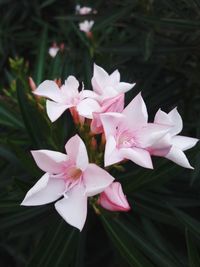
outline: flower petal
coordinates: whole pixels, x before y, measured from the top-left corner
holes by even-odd
[[[167,155],[169,152],[172,146],[172,139],[170,134],[168,133],[158,140],[153,145],[148,148],[148,150],[152,156],[153,155],[163,157]]]
[[[110,112],[117,112],[121,113],[122,112],[124,108],[124,104],[125,100],[124,99],[125,95],[124,94],[120,94],[116,96],[111,98],[106,99],[102,102],[101,109],[101,113]]]
[[[137,136],[138,134],[138,140],[140,140],[141,147],[148,147],[153,145],[158,142],[158,140],[166,135],[170,130],[170,128],[171,126],[164,125],[152,123],[148,123],[147,125],[139,130]]]
[[[84,187],[80,185],[78,185],[74,187],[68,192],[68,197],[60,200],[55,203],[55,207],[57,211],[64,220],[71,225],[77,228],[81,231],[82,230],[86,220],[87,212],[87,197],[84,193]]]
[[[100,100],[100,96],[96,93],[94,91],[88,90],[83,90],[78,94],[80,94],[80,98],[82,99],[87,98],[91,98],[96,100]]]
[[[182,150],[183,151],[187,150],[191,148],[196,145],[196,144],[199,140],[198,139],[184,136],[178,135],[179,136],[174,136],[172,139],[172,144],[176,147]]]
[[[67,88],[67,89],[76,91],[78,94],[79,82],[75,77],[71,75],[72,76],[67,76],[69,77],[65,80],[65,84]]]
[[[54,81],[47,80],[43,82],[42,82],[34,92],[34,94],[45,97],[49,98],[57,102],[61,102],[62,101],[62,97],[61,92],[58,86]]]
[[[88,160],[88,156],[86,148],[84,143],[81,138],[77,135],[76,135],[69,139],[70,140],[66,143],[65,148],[67,153],[70,159],[71,160],[75,163],[77,168],[80,168],[83,172],[87,167],[89,162]]]
[[[156,114],[154,119],[154,123],[165,125],[173,126],[173,123],[168,114],[160,109],[159,109]]]
[[[112,135],[114,136],[116,132],[118,125],[124,121],[125,117],[124,115],[116,112],[110,112],[102,114],[100,116],[104,130],[106,138],[107,140],[108,136]]]
[[[64,180],[55,178],[50,178],[49,174],[45,173],[35,185],[29,190],[24,199],[21,205],[26,206],[34,206],[46,204],[54,201],[61,197],[63,193],[65,190],[65,184]]]
[[[114,137],[113,136],[109,136],[107,139],[105,148],[104,159],[104,166],[106,167],[119,162],[123,160],[123,157],[120,152],[121,151],[116,148],[116,141]]]
[[[130,84],[132,83],[120,82],[116,87],[115,89],[119,92],[121,93],[125,93],[134,87],[136,83],[134,83]]]
[[[107,172],[103,169],[99,167],[95,164],[89,164],[85,171],[84,172],[83,177],[83,181],[86,187],[85,192],[87,196],[93,196],[100,193],[113,182],[114,178]]]
[[[95,64],[94,65],[93,76],[91,81],[92,83],[93,90],[97,93],[101,95],[102,94],[103,94],[102,88],[106,85],[106,81],[109,79],[109,75],[108,74],[104,69],[99,66]]]
[[[77,110],[80,115],[90,119],[92,119],[93,116],[92,115],[93,112],[99,112],[100,110],[100,106],[97,101],[88,98],[83,100],[77,105]]]
[[[178,111],[177,112],[177,108],[174,108],[173,110],[168,113],[168,115],[171,120],[173,124],[173,126],[170,131],[171,135],[175,135],[181,132],[183,127],[183,122],[181,117]]]
[[[124,110],[123,113],[126,117],[126,124],[131,128],[137,129],[138,127],[143,126],[147,124],[148,116],[146,106],[143,99],[141,95],[141,93],[139,93],[128,105]]]
[[[118,70],[115,70],[112,74],[111,73],[109,78],[113,85],[117,85],[120,81],[120,74]]]
[[[53,174],[57,174],[61,172],[62,172],[64,164],[63,163],[67,161],[68,161],[69,157],[65,154],[59,152],[48,150],[34,150],[36,151],[31,151],[33,157],[38,167],[42,170]]]
[[[182,150],[173,146],[170,150],[170,152],[164,157],[170,160],[183,167],[191,169],[194,169],[190,164],[186,156]]]
[[[143,149],[138,148],[134,147],[135,148],[124,148],[120,149],[120,154],[123,158],[128,159],[141,166],[145,168],[153,169],[153,167],[151,157],[149,152]]]
[[[49,100],[47,100],[46,105],[47,112],[48,116],[51,121],[52,122],[56,121],[64,112],[66,110],[71,107],[73,106],[71,105],[63,104],[54,102]]]

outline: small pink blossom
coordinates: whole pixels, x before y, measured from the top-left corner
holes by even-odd
[[[95,64],[94,63],[94,68],[93,72],[92,83],[93,91],[97,93],[100,97],[102,101],[109,98],[115,97],[130,90],[130,89],[134,87],[135,83],[129,84],[131,83],[120,82],[120,74],[118,70],[116,70],[111,74],[109,75],[104,69],[99,66]]]
[[[82,15],[86,15],[92,13],[92,8],[90,7],[86,7],[88,6],[81,7],[80,5],[76,5],[76,13]]]
[[[148,150],[149,147],[158,142],[169,130],[170,126],[148,123],[148,116],[146,106],[141,95],[142,94],[138,94],[129,104],[123,111],[122,113],[110,112],[100,115],[102,122],[106,139],[106,144],[105,148],[104,161],[105,166],[107,166],[120,162],[125,159],[128,159],[139,165],[143,167],[152,169],[153,167],[150,153]]]
[[[54,101],[47,100],[46,104],[47,112],[49,117],[52,122],[56,121],[62,114],[67,109],[71,108],[75,108],[79,115],[87,118],[92,119],[92,112],[100,110],[100,106],[98,102],[92,98],[96,98],[96,94],[89,90],[82,90],[80,93],[78,89],[79,87],[79,83],[77,79],[73,76],[69,76],[63,85],[59,88],[57,84],[53,81],[46,80],[40,84],[38,88],[34,92],[34,94],[48,98]]]
[[[98,204],[102,206],[104,208],[111,211],[122,211],[126,212],[130,210],[130,207],[125,195],[124,194],[122,190],[121,184],[118,182],[113,182],[110,186],[105,189],[100,195],[98,200]]]
[[[90,21],[86,20],[80,23],[79,24],[79,29],[84,32],[86,33],[90,33],[94,23],[94,21],[92,20]]]
[[[158,111],[155,116],[154,123],[158,125],[171,125],[171,127],[168,133],[164,137],[160,139],[158,143],[153,145],[154,146],[150,147],[150,151],[152,155],[162,156],[174,162],[183,167],[193,169],[184,153],[184,151],[189,149],[196,145],[196,144],[199,140],[195,138],[188,137],[180,135],[177,135],[182,131],[183,127],[183,124],[182,119],[176,108],[175,108],[167,114],[161,110],[158,110]],[[171,145],[169,150],[165,150],[162,145],[163,144],[167,144]]]
[[[55,204],[55,208],[57,211],[63,218],[66,222],[82,231],[86,219],[87,211],[87,198],[100,193],[112,183],[114,179],[110,174],[95,164],[89,163],[87,152],[85,145],[79,136],[75,134],[66,144],[65,148],[67,154],[48,150],[42,150],[32,151],[33,158],[40,169],[46,173],[41,178],[27,193],[21,205],[28,206],[34,206],[41,205],[53,202],[59,200]],[[61,197],[63,199],[58,200]]]

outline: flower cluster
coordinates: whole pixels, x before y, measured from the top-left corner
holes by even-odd
[[[129,160],[142,167],[152,169],[152,156],[164,157],[186,168],[192,168],[184,153],[184,151],[194,146],[198,139],[178,135],[182,129],[182,119],[176,108],[167,114],[159,109],[156,114],[153,122],[148,122],[148,115],[146,106],[140,92],[125,108],[124,98],[125,93],[133,88],[135,83],[120,82],[120,74],[117,69],[110,75],[102,68],[94,64],[93,76],[91,82],[93,90],[88,90],[73,76],[69,76],[60,87],[56,82],[47,80],[40,84],[37,89],[33,91],[35,95],[48,98],[46,105],[48,117],[54,123],[65,111],[69,110],[80,134],[72,137],[65,145],[66,154],[54,151],[44,150],[32,151],[33,158],[40,169],[45,172],[41,179],[30,189],[23,200],[22,205],[29,206],[40,205],[56,201],[55,208],[65,221],[81,230],[85,223],[87,212],[87,199],[90,198],[94,208],[98,205],[110,211],[129,211],[130,207],[120,185],[102,166],[106,167]]]

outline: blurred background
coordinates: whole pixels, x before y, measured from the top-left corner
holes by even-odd
[[[124,214],[111,214],[102,210],[101,215],[96,215],[93,209],[89,210],[86,226],[81,233],[68,225],[58,216],[52,205],[28,208],[19,206],[26,192],[42,175],[30,155],[30,149],[53,149],[62,151],[65,143],[74,133],[73,123],[69,113],[64,114],[57,122],[51,125],[44,111],[45,103],[43,99],[38,100],[33,96],[29,78],[31,76],[36,86],[46,79],[59,79],[63,82],[71,74],[85,83],[85,88],[91,89],[90,84],[94,62],[110,73],[116,69],[120,71],[122,81],[136,82],[135,88],[126,94],[126,104],[141,90],[147,105],[151,120],[159,107],[167,112],[177,106],[184,122],[184,130],[182,134],[199,138],[200,132],[200,0],[194,0],[99,0],[93,1],[31,0],[0,0],[0,267],[56,267],[60,266],[83,267],[101,266],[110,267],[200,267],[200,211],[200,157],[199,144],[186,154],[194,167],[193,171],[182,168],[164,159],[154,159],[154,171],[144,169],[131,163],[126,163],[125,171],[113,170],[112,174],[121,182],[132,208],[131,212]],[[80,30],[79,24],[85,20],[95,21],[89,33]],[[91,7],[92,11],[86,15],[79,14],[76,5]],[[66,128],[66,115],[68,123]]]

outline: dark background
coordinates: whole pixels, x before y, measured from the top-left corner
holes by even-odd
[[[90,82],[94,62],[110,72],[118,68],[121,74],[121,81],[136,82],[136,87],[125,96],[127,104],[140,90],[146,101],[151,120],[159,107],[167,112],[177,106],[184,122],[183,135],[200,138],[200,0],[154,0],[72,1],[36,0],[28,1],[0,0],[0,174],[0,267],[55,267],[59,266],[84,267],[100,266],[111,267],[185,267],[200,267],[199,245],[200,229],[199,215],[200,197],[200,154],[198,145],[186,154],[196,170],[192,171],[182,168],[164,159],[154,159],[154,171],[144,169],[131,163],[125,165],[126,172],[113,171],[113,175],[121,182],[132,208],[131,212],[124,214],[108,213],[103,210],[99,217],[90,208],[86,225],[81,233],[66,224],[55,212],[52,205],[27,208],[19,205],[28,189],[35,183],[41,174],[30,156],[29,150],[42,148],[62,150],[65,143],[74,132],[72,120],[68,113],[52,125],[42,110],[45,102],[38,103],[32,95],[28,83],[28,77],[32,76],[37,86],[45,79],[65,78],[70,74],[74,75],[90,89]],[[93,36],[89,39],[84,33],[79,31],[78,23],[86,19],[95,21],[92,31]],[[91,6],[99,12],[94,15],[83,16],[75,15],[75,7],[78,3],[82,6]],[[52,42],[65,43],[65,49],[53,59],[47,54]],[[66,115],[69,123],[66,128]]]

